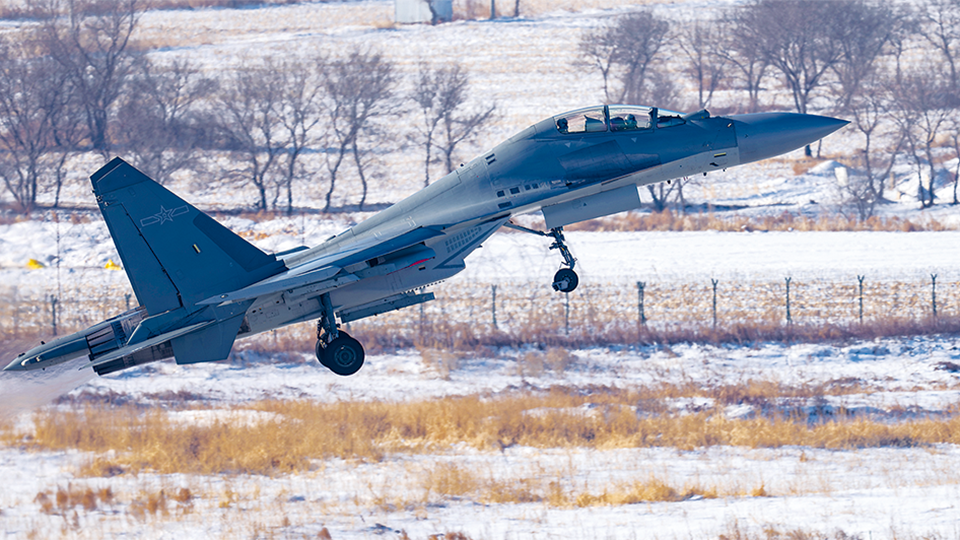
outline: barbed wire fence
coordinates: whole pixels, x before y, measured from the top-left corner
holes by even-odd
[[[928,279],[880,278],[874,280],[863,274],[850,279],[820,278],[796,278],[737,280],[711,278],[700,281],[632,281],[582,282],[577,290],[568,294],[555,293],[547,284],[521,280],[492,283],[459,281],[435,287],[436,301],[352,323],[351,327],[365,333],[391,332],[413,342],[455,324],[469,325],[472,337],[500,334],[529,335],[533,341],[545,335],[572,337],[607,334],[623,336],[624,340],[650,330],[691,329],[716,329],[755,325],[850,325],[884,321],[927,320],[960,316],[960,280],[943,280],[931,273]],[[102,279],[102,269],[62,269],[67,278],[50,286],[0,285],[0,333],[9,338],[62,335],[76,331],[137,306],[122,273],[113,274],[114,279]],[[284,331],[310,336],[311,329],[291,328]]]

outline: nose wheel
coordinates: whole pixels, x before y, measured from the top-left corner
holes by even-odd
[[[558,227],[551,229],[548,233],[531,229],[509,222],[503,226],[521,231],[542,236],[552,237],[554,241],[550,246],[551,250],[555,249],[559,250],[564,260],[563,264],[568,268],[561,268],[554,276],[552,287],[554,290],[565,293],[569,293],[576,289],[579,283],[579,279],[577,275],[574,271],[576,260],[567,246],[563,235],[562,227]]]
[[[579,279],[576,273],[570,268],[561,268],[554,276],[552,286],[554,290],[565,293],[569,293],[576,289],[579,282]]]
[[[554,290],[565,293],[571,292],[576,289],[580,279],[574,271],[576,260],[565,243],[562,231],[562,227],[558,227],[550,230],[550,235],[554,238],[554,242],[549,249],[558,249],[564,259],[564,264],[569,268],[562,268],[555,274],[552,286]]]

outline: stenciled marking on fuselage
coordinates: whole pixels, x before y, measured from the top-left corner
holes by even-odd
[[[162,224],[168,221],[172,222],[174,217],[188,213],[188,209],[186,205],[171,209],[165,209],[161,204],[159,213],[144,218],[140,220],[141,226],[144,227],[158,223]]]

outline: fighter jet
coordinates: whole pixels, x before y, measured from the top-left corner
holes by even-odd
[[[503,226],[545,237],[562,261],[551,286],[564,294],[577,288],[576,260],[564,240],[563,226],[640,207],[638,187],[766,159],[805,146],[843,127],[846,120],[785,112],[712,117],[706,110],[684,115],[651,107],[608,105],[574,110],[540,121],[411,196],[317,246],[267,254],[117,157],[91,176],[94,194],[140,306],[77,333],[50,341],[17,356],[5,370],[34,370],[73,360],[101,375],[172,357],[180,364],[226,360],[236,339],[300,322],[317,320],[316,356],[321,364],[340,376],[357,373],[364,361],[363,346],[340,328],[342,324],[434,300],[427,287],[463,271],[466,257]],[[535,230],[513,223],[512,217],[541,212],[547,230]]]

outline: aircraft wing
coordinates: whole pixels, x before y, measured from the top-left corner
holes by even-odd
[[[305,262],[277,275],[237,290],[216,295],[200,301],[197,305],[220,305],[243,301],[278,292],[287,291],[297,296],[301,294],[318,294],[359,280],[363,277],[342,270],[346,267],[367,260],[391,255],[431,238],[441,235],[441,231],[428,227],[422,227],[391,238],[370,238],[350,246],[346,250],[322,256]],[[402,269],[407,263],[414,264],[421,259],[407,261],[408,256],[399,256],[390,268]],[[431,251],[427,247],[410,254],[414,259],[425,256],[424,251]]]

